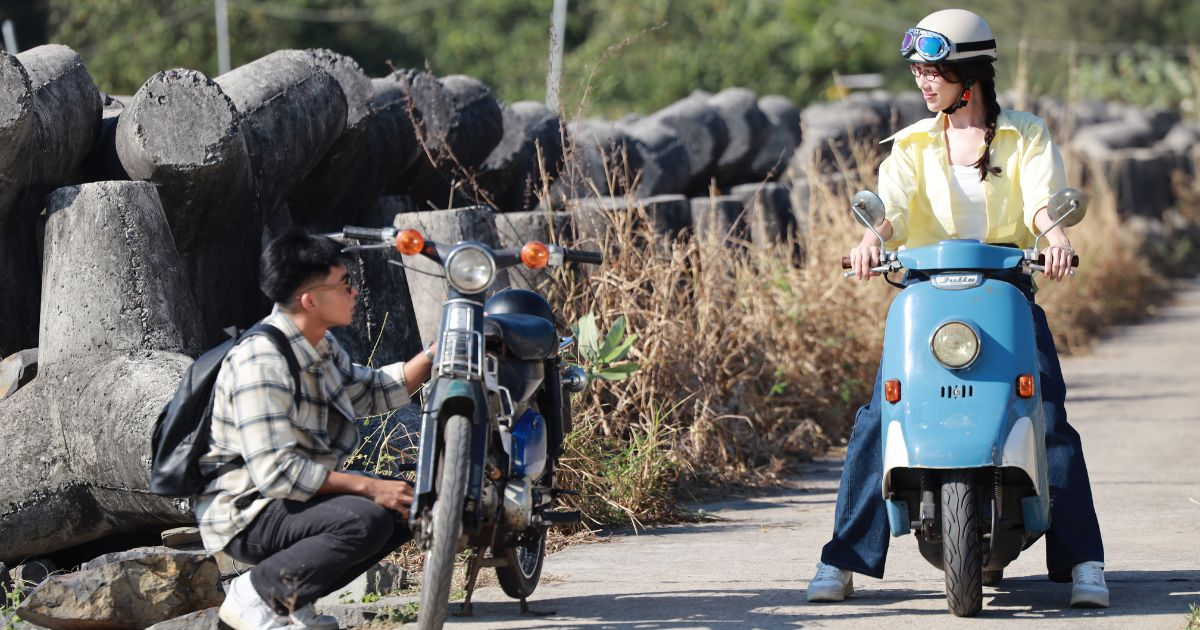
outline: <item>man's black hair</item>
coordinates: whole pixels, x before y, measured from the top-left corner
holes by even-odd
[[[352,259],[341,251],[343,246],[330,238],[311,234],[300,228],[293,227],[282,233],[268,244],[260,259],[260,288],[267,297],[283,307],[291,302],[297,290],[308,283],[323,281],[334,265],[350,266]]]

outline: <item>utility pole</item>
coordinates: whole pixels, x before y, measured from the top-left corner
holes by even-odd
[[[19,52],[18,46],[15,34],[14,24],[11,19],[5,19],[2,26],[0,29],[3,33],[3,37],[6,49],[10,54],[15,55]]]
[[[229,31],[228,26],[227,0],[215,0],[216,32],[217,37],[218,67],[218,75],[222,75],[230,71]]]
[[[568,0],[554,0],[552,18],[549,62],[546,82],[547,86],[546,105],[549,110],[559,113],[560,106],[559,99],[559,93],[562,69],[563,47],[564,43],[567,5]]]

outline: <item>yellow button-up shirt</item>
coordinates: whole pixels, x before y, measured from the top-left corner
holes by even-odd
[[[936,117],[922,120],[898,132],[882,142],[895,141],[891,153],[880,166],[878,189],[894,232],[888,249],[901,246],[918,247],[958,237],[957,220],[966,209],[956,209],[951,202],[951,169],[945,131],[945,114],[939,113]],[[1053,193],[1067,185],[1062,156],[1051,138],[1048,128],[1040,118],[1024,112],[1003,110],[997,119],[997,128],[991,147],[991,165],[1001,167],[1000,176],[990,175],[983,183],[987,221],[985,242],[1015,244],[1026,248],[1032,246],[1035,232],[1033,221],[1035,213],[1045,206]]]

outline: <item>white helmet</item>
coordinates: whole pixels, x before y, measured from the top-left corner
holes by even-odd
[[[996,41],[986,22],[978,14],[960,9],[946,9],[928,15],[913,28],[905,32],[899,52],[909,61],[919,63],[949,63],[979,58],[997,59]]]

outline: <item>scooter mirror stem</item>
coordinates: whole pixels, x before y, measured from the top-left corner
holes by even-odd
[[[876,237],[879,243],[880,251],[883,252],[885,248],[885,240],[868,218],[862,213],[863,207],[862,209],[863,202],[860,201],[852,204],[851,209],[861,223],[867,227]]]
[[[1032,258],[1036,260],[1041,250],[1040,243],[1047,233],[1062,223],[1075,212],[1079,205],[1077,200],[1072,199],[1070,202],[1071,208],[1065,212],[1046,229],[1037,235],[1032,252]]]

